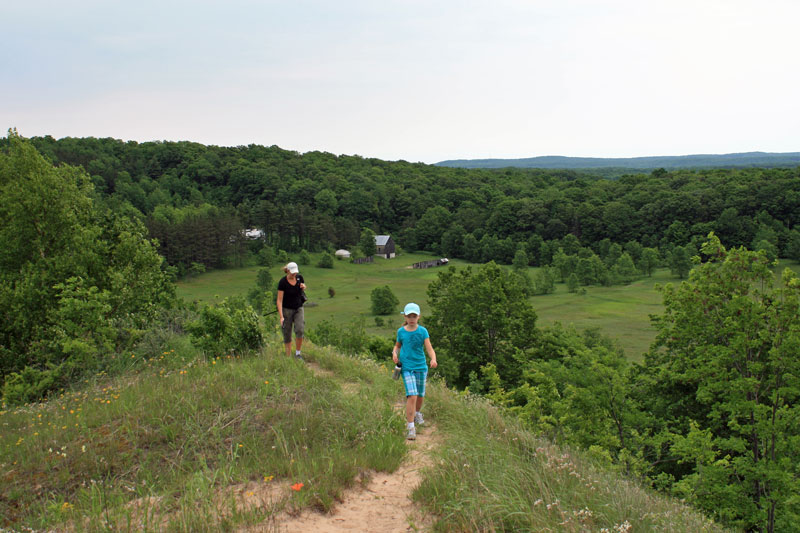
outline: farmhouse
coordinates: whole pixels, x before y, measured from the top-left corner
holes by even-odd
[[[376,248],[377,254],[386,258],[386,259],[395,258],[395,244],[390,235],[375,235]]]

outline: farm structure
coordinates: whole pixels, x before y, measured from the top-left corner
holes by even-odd
[[[375,238],[376,246],[376,250],[377,254],[386,258],[386,259],[390,259],[395,257],[395,244],[393,240],[390,235],[376,235]]]
[[[450,261],[446,258],[441,258],[441,259],[425,261],[415,263],[411,264],[414,269],[424,269],[439,266],[447,265]]]
[[[374,263],[374,256],[369,256],[367,257],[351,259],[354,264]]]

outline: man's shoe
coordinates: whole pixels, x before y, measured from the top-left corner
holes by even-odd
[[[414,417],[414,421],[415,425],[419,426],[424,424],[424,420],[423,416],[421,412],[417,412]]]
[[[407,440],[415,440],[416,438],[416,433],[415,428],[411,428],[407,430],[407,434],[406,436]]]

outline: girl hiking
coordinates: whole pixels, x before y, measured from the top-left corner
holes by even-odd
[[[435,369],[438,365],[435,352],[432,347],[427,329],[419,325],[420,307],[414,303],[409,303],[404,307],[405,324],[398,329],[396,343],[393,349],[393,361],[401,365],[407,401],[405,410],[407,426],[406,438],[413,441],[416,437],[416,430],[415,425],[422,425],[424,421],[421,411],[425,394],[425,388],[428,369],[425,356],[425,350],[430,358],[430,367]]]

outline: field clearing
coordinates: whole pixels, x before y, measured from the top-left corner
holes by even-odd
[[[426,287],[444,267],[416,270],[411,268],[412,263],[433,259],[429,254],[402,254],[391,260],[377,258],[373,264],[356,265],[346,261],[335,261],[333,270],[304,265],[300,267],[309,288],[307,292],[310,301],[306,310],[306,326],[312,328],[323,320],[330,320],[339,325],[351,324],[354,320],[363,319],[368,334],[392,337],[402,322],[399,311],[406,302],[414,301],[421,305],[424,317],[427,307]],[[676,283],[681,281],[671,275],[668,269],[658,269],[652,277],[638,280],[630,284],[610,287],[586,287],[586,294],[568,293],[565,284],[557,284],[554,294],[531,297],[531,302],[538,314],[540,326],[558,323],[575,326],[579,331],[594,327],[618,342],[630,360],[640,361],[654,339],[656,333],[650,322],[650,315],[663,312],[661,296],[655,289],[656,284]],[[212,271],[178,283],[177,294],[190,302],[209,303],[234,295],[244,296],[254,287],[257,273],[262,267],[255,266],[236,269]],[[378,327],[370,310],[370,294],[374,287],[389,285],[400,302],[398,314],[381,317],[386,325]],[[786,266],[800,272],[800,265],[782,259],[776,269],[777,276]],[[279,265],[271,268],[275,286],[283,274]],[[470,263],[451,259],[450,265],[464,267]],[[329,298],[328,287],[334,288],[335,297]],[[277,313],[265,318],[277,322]],[[312,253],[312,266],[320,257]],[[530,268],[531,277],[538,269]]]

